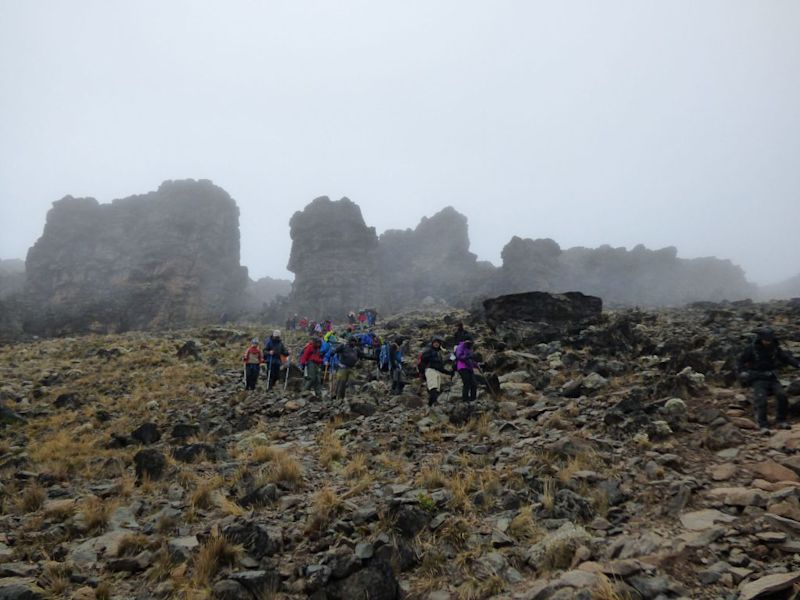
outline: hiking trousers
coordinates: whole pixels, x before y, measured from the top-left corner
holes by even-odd
[[[270,370],[269,363],[267,367],[268,381],[268,385],[267,390],[272,389],[280,376],[280,361],[274,361]]]
[[[252,364],[248,363],[245,368],[246,384],[246,390],[255,390],[257,382],[260,372],[260,365],[257,363]]]
[[[321,384],[321,367],[319,364],[312,362],[307,362],[305,369],[305,375],[304,390],[313,389],[318,398],[321,398],[321,393],[322,389]]]
[[[340,367],[336,374],[336,383],[335,396],[339,399],[344,399],[349,379],[351,375],[352,369],[347,367]]]
[[[758,380],[753,383],[754,402],[756,411],[756,420],[759,427],[768,427],[767,408],[767,399],[770,394],[775,396],[777,404],[777,422],[786,422],[788,417],[788,400],[785,392],[777,379],[770,379],[768,380]]]
[[[462,401],[475,401],[477,394],[477,381],[473,369],[463,369],[459,371],[462,381]]]

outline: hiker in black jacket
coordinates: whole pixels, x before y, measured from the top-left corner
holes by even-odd
[[[358,349],[358,340],[353,335],[346,344],[342,344],[334,350],[333,354],[338,355],[339,361],[339,367],[336,373],[336,380],[335,397],[339,399],[344,399],[348,382],[351,376],[351,374],[359,359],[367,357]]]
[[[266,365],[268,378],[267,387],[268,390],[272,389],[280,375],[280,371],[282,364],[289,356],[289,351],[281,339],[281,331],[275,330],[269,338],[265,340],[263,353],[263,357]]]
[[[790,353],[781,348],[775,332],[769,326],[756,330],[756,338],[745,350],[739,358],[737,364],[742,382],[746,385],[752,385],[757,423],[762,433],[769,434],[769,425],[767,417],[767,398],[770,393],[775,396],[777,403],[777,429],[790,429],[787,422],[788,416],[788,402],[786,394],[777,377],[775,371],[784,365],[790,365],[800,369],[800,362]]]
[[[443,341],[440,336],[434,336],[431,341],[431,345],[422,352],[420,359],[420,368],[424,373],[426,384],[428,391],[428,402],[429,406],[433,406],[437,401],[445,382],[445,377],[452,378],[454,372],[445,369],[441,349]]]

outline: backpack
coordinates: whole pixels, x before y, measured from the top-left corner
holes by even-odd
[[[390,370],[390,346],[389,342],[385,342],[384,344],[380,346],[380,351],[378,360],[379,370],[385,372]]]
[[[420,351],[417,358],[417,368],[418,376],[421,380],[425,378],[425,366],[423,362],[423,355],[424,351]]]

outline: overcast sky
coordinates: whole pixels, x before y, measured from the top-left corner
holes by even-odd
[[[241,208],[242,260],[253,276],[285,276],[290,247],[288,219],[316,196],[349,197],[360,205],[367,223],[379,229],[413,227],[423,217],[451,204],[468,217],[473,251],[498,265],[501,248],[513,235],[553,238],[563,246],[677,246],[682,257],[717,255],[743,265],[750,280],[765,284],[800,273],[800,1],[548,1],[260,1],[0,0],[0,258],[22,257],[41,233],[50,204],[66,194],[95,197],[102,202],[156,189],[164,179],[209,178],[229,192]]]

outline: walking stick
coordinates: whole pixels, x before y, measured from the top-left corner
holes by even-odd
[[[489,381],[479,364],[476,364],[476,368],[483,378],[490,393],[493,399],[497,400],[497,396],[494,391]]]
[[[243,381],[246,387],[247,385],[247,365],[246,362],[243,368]]]
[[[268,392],[271,388],[271,376],[272,364],[272,360],[270,359],[267,372],[268,375],[267,380],[267,390]]]
[[[283,389],[285,393],[286,390],[288,385],[288,381],[291,363],[291,357],[290,355],[287,359],[286,374],[284,386]]]

